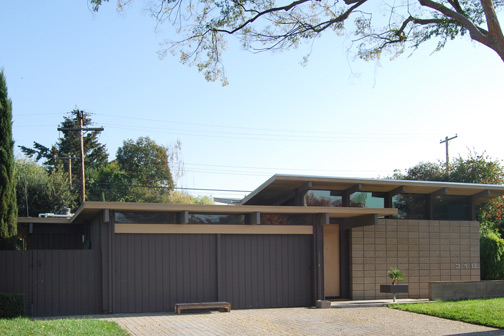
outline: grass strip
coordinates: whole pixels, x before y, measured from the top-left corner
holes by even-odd
[[[496,299],[483,299],[473,300],[451,301],[437,301],[425,303],[399,304],[388,305],[389,308],[429,315],[438,317],[491,327],[500,328],[504,328],[504,298],[498,298]]]
[[[109,321],[96,320],[90,319],[68,319],[46,320],[34,320],[24,317],[9,319],[0,319],[0,336],[21,335],[56,335],[54,336],[73,335],[82,336],[87,335],[94,336],[103,335],[105,336],[110,335],[127,336],[128,334],[125,330],[121,329],[117,323]]]

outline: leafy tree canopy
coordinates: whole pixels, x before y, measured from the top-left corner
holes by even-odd
[[[201,1],[179,0],[155,0],[150,3],[150,11],[159,24],[171,23],[181,38],[177,41],[166,41],[166,47],[160,52],[164,56],[167,52],[178,53],[182,63],[195,64],[208,80],[221,79],[226,83],[222,61],[222,54],[226,46],[226,36],[235,36],[242,44],[244,48],[255,52],[267,50],[285,50],[297,47],[301,43],[311,41],[327,31],[332,31],[337,34],[348,33],[354,34],[353,45],[359,57],[366,60],[380,57],[381,53],[388,52],[393,57],[404,52],[407,46],[416,48],[425,42],[432,39],[437,41],[437,50],[443,48],[448,41],[465,35],[493,50],[504,60],[504,37],[496,12],[504,6],[504,0],[420,0],[396,3],[374,0],[302,0],[286,1],[264,0],[211,0]],[[95,12],[107,0],[89,0]],[[118,9],[122,10],[131,0],[117,0]]]
[[[122,146],[118,149],[115,161],[111,162],[97,170],[92,179],[90,199],[95,200],[127,202],[170,202],[174,185],[169,165],[169,160],[170,156],[168,148],[157,144],[153,140],[148,137],[140,137],[135,141],[131,139],[124,141]]]
[[[134,178],[141,183],[152,183],[156,185],[168,187],[173,187],[173,183],[171,173],[168,164],[168,150],[166,147],[156,144],[153,140],[148,137],[141,137],[134,141],[131,138],[123,142],[123,146],[117,149],[116,160],[120,168],[128,174],[130,178]]]
[[[68,175],[61,171],[56,170],[50,171],[39,165],[33,160],[28,159],[17,159],[15,167],[16,182],[17,204],[19,211],[19,216],[28,217],[37,217],[39,213],[46,213],[50,212],[57,213],[63,207],[76,208],[76,201],[74,196],[70,191],[68,187]]]

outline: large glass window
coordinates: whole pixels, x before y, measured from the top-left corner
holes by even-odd
[[[305,206],[319,206],[338,207],[342,207],[342,196],[332,196],[330,191],[324,190],[309,190],[305,196]]]
[[[173,224],[177,223],[177,213],[169,212],[115,212],[114,218],[116,223],[125,223],[148,224]]]
[[[189,224],[245,224],[245,215],[241,214],[213,214],[195,213],[191,213],[188,220]]]
[[[374,208],[384,208],[384,198],[382,197],[374,197],[371,192],[356,192],[350,195],[350,202],[349,206],[353,207]]]
[[[398,209],[398,214],[393,216],[394,218],[403,219],[427,219],[427,199],[426,195],[416,194],[399,194],[392,197],[392,207]]]
[[[260,216],[261,225],[313,225],[312,219],[312,215],[292,214],[267,214],[261,213]]]
[[[463,196],[439,196],[434,199],[434,219],[441,220],[468,220],[468,202],[467,197]]]

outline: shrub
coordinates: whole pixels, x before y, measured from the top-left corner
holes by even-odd
[[[403,281],[404,279],[404,272],[400,270],[397,268],[391,268],[388,272],[387,274],[390,279],[392,279],[392,284],[394,285],[399,281]]]
[[[488,229],[481,233],[480,243],[481,269],[481,280],[500,280],[504,279],[504,241],[497,232],[490,229]]]
[[[16,293],[0,293],[0,318],[8,318],[20,316],[25,316],[25,301],[24,294]]]

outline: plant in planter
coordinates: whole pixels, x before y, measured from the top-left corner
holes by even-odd
[[[407,293],[408,291],[408,285],[398,285],[397,282],[405,280],[404,279],[404,272],[394,267],[387,272],[388,277],[392,279],[392,285],[381,285],[380,288],[380,292],[385,293],[392,293],[393,295],[393,302],[397,301],[396,300],[396,294],[399,293]]]
[[[404,279],[404,272],[396,268],[391,268],[387,273],[388,277],[392,279],[392,285],[397,285],[395,284],[399,281],[403,281]]]

